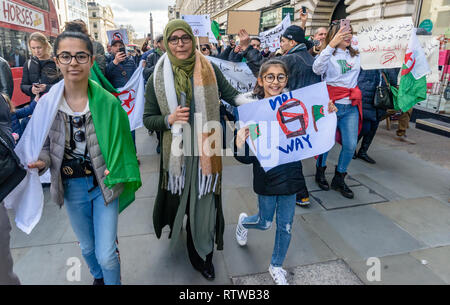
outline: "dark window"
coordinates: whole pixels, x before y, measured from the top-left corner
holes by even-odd
[[[23,56],[27,59],[29,58],[28,41],[29,37],[32,34],[5,28],[0,28],[0,56],[4,58],[11,66],[15,66],[14,55],[16,50]]]
[[[50,0],[23,0],[23,1],[39,8],[46,11],[49,11],[49,5],[48,1]]]

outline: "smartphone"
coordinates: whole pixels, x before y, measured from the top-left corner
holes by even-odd
[[[125,54],[126,54],[126,50],[125,47],[121,47],[119,50],[119,52],[121,52]]]
[[[341,19],[340,22],[340,27],[341,29],[344,28],[347,30],[345,31],[350,31],[350,20],[348,19]]]
[[[39,87],[40,83],[33,83],[32,85],[35,87]]]
[[[306,14],[307,13],[307,9],[306,6],[302,6],[301,8],[302,10],[302,14]]]

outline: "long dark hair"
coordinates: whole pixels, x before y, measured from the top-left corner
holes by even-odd
[[[330,27],[327,34],[325,41],[322,45],[320,52],[328,46],[340,29],[340,23],[336,22],[333,22]],[[346,48],[349,50],[351,57],[354,57],[358,55],[359,53],[359,51],[355,49],[354,49],[351,45]],[[351,26],[351,30],[353,31],[353,29]]]
[[[276,59],[271,59],[262,64],[262,65],[259,72],[258,77],[262,79],[262,77],[269,69],[271,67],[275,65],[280,66],[284,71],[287,76],[288,74],[288,69],[286,65],[283,61]],[[253,91],[253,94],[257,96],[259,98],[264,98],[265,94],[264,88],[263,87],[259,85],[258,80]]]

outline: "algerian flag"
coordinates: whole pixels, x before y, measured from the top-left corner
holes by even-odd
[[[91,71],[90,79],[96,82],[106,90],[116,96],[120,101],[123,109],[127,112],[130,124],[130,127],[132,131],[144,126],[143,125],[143,116],[145,104],[145,88],[143,76],[143,71],[144,69],[141,63],[123,88],[114,88],[101,71],[96,62],[95,61]]]
[[[256,148],[254,142],[256,139],[260,137],[261,133],[260,132],[259,124],[253,124],[249,125],[250,138],[253,146],[256,152]]]
[[[119,199],[119,206],[120,212],[134,201],[135,193],[142,184],[127,115],[114,96],[109,93],[94,81],[90,80],[88,90],[89,105],[100,149],[110,174],[104,180],[105,185],[110,188],[119,183],[123,184],[124,190]],[[14,150],[24,165],[37,161],[41,152],[59,108],[59,103],[64,93],[64,79],[54,86],[48,93],[42,97],[37,105],[20,141]],[[41,218],[44,204],[44,196],[37,169],[28,169],[25,179],[4,199],[6,208],[16,210],[16,226],[29,235]]]
[[[313,117],[314,127],[316,131],[317,133],[318,131],[318,130],[316,122],[320,119],[324,117],[325,117],[324,110],[324,106],[322,105],[316,105],[312,106],[312,111]]]
[[[216,21],[212,21],[211,25],[211,29],[214,35],[217,40],[221,40],[222,38],[220,32],[220,27],[218,22]]]
[[[427,89],[426,80],[426,75],[430,73],[431,71],[429,67],[427,59],[418,39],[416,35],[416,29],[413,29],[406,54],[402,70],[399,88],[391,87],[394,98],[394,105],[395,109],[405,112],[409,110],[418,103],[426,99],[426,93]]]

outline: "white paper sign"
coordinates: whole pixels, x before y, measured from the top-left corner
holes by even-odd
[[[250,136],[247,141],[248,145],[255,155],[263,168],[267,171],[279,165],[310,158],[327,152],[334,146],[336,133],[337,117],[335,113],[328,113],[329,98],[326,83],[322,82],[308,87],[303,88],[269,99],[265,99],[238,107],[240,127],[249,126],[250,130]]]
[[[431,74],[427,75],[427,83],[438,83],[440,80],[440,74],[438,65],[439,59],[439,51],[440,43],[437,37],[433,36],[417,35],[417,37],[422,47],[427,58],[428,64],[431,70]]]
[[[361,57],[361,65],[364,70],[376,69],[399,68],[402,66],[406,50],[408,46],[413,26],[411,17],[405,17],[389,20],[383,20],[375,22],[366,22],[361,24],[358,31],[358,44]]]
[[[111,45],[111,43],[114,39],[115,40],[119,39],[123,41],[125,45],[127,45],[129,44],[129,40],[127,30],[125,29],[119,29],[115,30],[107,31],[108,40]]]
[[[287,15],[280,24],[275,27],[274,28],[259,34],[259,37],[261,41],[261,45],[263,48],[267,47],[271,50],[269,51],[274,52],[280,48],[280,40],[281,36],[284,32],[291,24],[291,20],[289,15]]]
[[[210,32],[212,35],[210,16],[208,15],[182,15],[182,20],[186,21],[191,27],[193,32],[194,36],[199,37],[210,37]]]
[[[256,83],[256,78],[246,63],[237,63],[223,60],[212,57],[207,57],[211,62],[218,66],[221,71],[229,83],[237,90],[242,93],[252,91]]]

